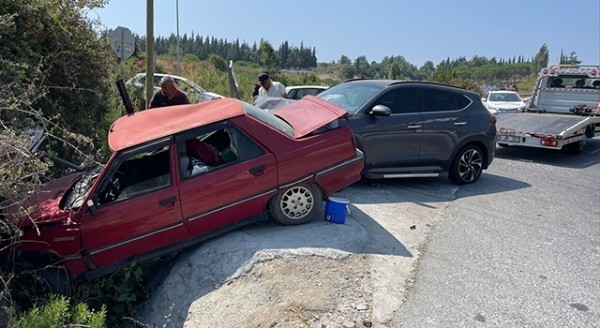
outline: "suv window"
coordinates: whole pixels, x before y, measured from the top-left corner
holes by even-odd
[[[381,97],[377,104],[381,104],[390,108],[392,114],[412,113],[418,111],[417,104],[417,92],[416,88],[400,88],[393,90],[391,90]]]
[[[423,111],[427,111],[431,112],[436,111],[449,111],[460,110],[466,107],[470,104],[470,100],[462,94],[444,90],[441,90],[425,88],[422,91],[423,107]]]

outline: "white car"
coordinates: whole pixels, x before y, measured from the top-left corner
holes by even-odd
[[[481,100],[487,109],[493,114],[504,112],[513,112],[522,111],[526,108],[526,104],[521,98],[518,93],[513,91],[497,90],[487,92]]]
[[[329,88],[328,86],[320,85],[302,85],[298,86],[290,86],[286,87],[286,93],[288,94],[288,98],[297,100],[302,98],[306,95],[316,95],[325,90]]]
[[[184,92],[192,103],[208,101],[219,98],[224,98],[224,96],[215,93],[209,92],[204,89],[197,84],[185,78],[178,76],[166,74],[154,73],[154,92],[160,90],[160,81],[165,76],[169,76],[173,78],[177,85],[178,89]],[[146,73],[139,73],[126,82],[126,86],[132,86],[138,88],[145,88]]]

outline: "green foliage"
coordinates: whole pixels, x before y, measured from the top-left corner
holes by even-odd
[[[536,74],[543,68],[548,66],[549,58],[549,53],[547,45],[544,43],[541,47],[537,54],[535,56],[533,60],[533,65],[535,73]]]
[[[141,264],[133,262],[127,266],[106,277],[98,279],[88,284],[80,286],[76,295],[76,299],[90,304],[95,307],[106,305],[107,309],[107,320],[111,327],[122,321],[124,316],[129,315],[134,312],[135,306],[148,297],[145,288],[148,279],[151,273],[156,270],[156,261],[147,263]]]
[[[579,60],[575,52],[576,51],[572,51],[569,56],[563,54],[562,50],[561,53],[560,60],[560,64],[574,65],[581,64],[581,60]]]
[[[344,80],[349,79],[350,79],[356,75],[357,74],[356,67],[350,64],[347,64],[342,66],[339,77]]]
[[[227,64],[225,60],[221,57],[215,54],[211,54],[209,57],[209,61],[218,71],[225,72],[227,71]]]
[[[98,123],[102,121],[108,109],[105,100],[111,89],[108,78],[115,61],[107,40],[97,37],[82,13],[85,8],[100,6],[106,2],[89,0],[76,1],[66,0],[52,1],[48,0],[24,1],[0,0],[0,15],[3,19],[0,37],[5,48],[10,50],[2,52],[2,60],[8,69],[3,71],[2,83],[9,83],[7,99],[12,102],[11,106],[3,106],[0,117],[5,123],[8,117],[22,117],[33,110],[46,119],[53,138],[46,146],[46,151],[74,162],[94,161],[84,155],[95,153],[95,142],[100,136],[96,134]],[[62,174],[61,167],[55,167],[57,174]]]
[[[105,322],[106,308],[102,307],[98,312],[89,309],[87,305],[83,303],[79,303],[72,307],[68,299],[61,296],[52,295],[47,303],[41,306],[36,306],[25,313],[19,320],[18,327],[37,328],[60,328],[68,326],[79,327],[85,327],[98,328],[105,327]]]
[[[272,74],[276,72],[279,68],[279,57],[271,45],[268,41],[261,41],[259,53],[259,64]]]
[[[351,64],[351,61],[349,57],[345,55],[341,55],[340,59],[339,59],[338,63],[342,65],[346,65]]]
[[[531,75],[526,79],[516,84],[520,94],[524,95],[525,94],[530,94],[532,93],[534,88],[537,81],[537,79],[535,75]]]
[[[199,58],[194,54],[190,53],[186,53],[183,57],[183,61],[192,62],[198,62],[199,60]]]

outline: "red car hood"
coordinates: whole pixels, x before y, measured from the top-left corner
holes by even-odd
[[[15,204],[11,204],[2,210],[5,219],[17,223],[19,227],[28,227],[37,224],[44,224],[62,221],[68,218],[71,212],[70,210],[61,210],[59,207],[60,200],[65,193],[83,173],[75,173],[52,181],[43,185],[34,193],[25,199],[24,203]],[[30,208],[31,212],[28,217],[20,208]]]
[[[294,128],[294,138],[300,138],[329,123],[339,118],[349,116],[345,110],[338,106],[320,98],[311,95],[307,95],[301,99],[291,104],[284,106],[272,112],[272,113],[288,122]]]

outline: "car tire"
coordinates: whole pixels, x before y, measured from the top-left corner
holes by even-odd
[[[279,193],[270,200],[269,207],[272,217],[278,222],[284,225],[296,225],[306,223],[314,219],[320,209],[322,202],[322,193],[316,185],[312,184],[305,184],[291,187]]]
[[[455,183],[459,185],[473,183],[479,178],[483,170],[484,158],[483,154],[479,147],[472,145],[467,145],[460,150],[457,154],[451,165],[449,172],[449,178]]]
[[[68,272],[64,267],[58,266],[48,266],[41,269],[40,274],[41,277],[45,282],[48,293],[61,295],[68,296],[72,296],[72,287]]]

